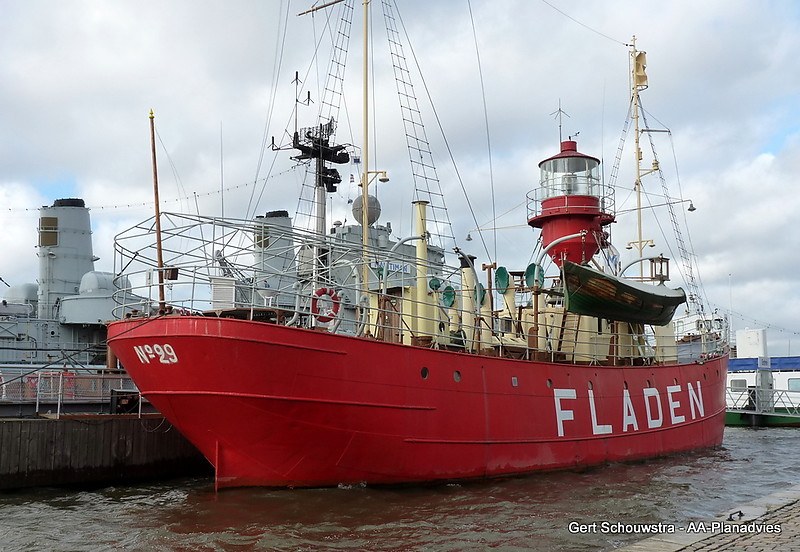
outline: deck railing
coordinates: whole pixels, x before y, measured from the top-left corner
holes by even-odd
[[[737,387],[727,387],[726,400],[728,411],[746,412],[762,414],[773,414],[795,416],[800,417],[800,392],[796,391],[751,387],[745,388]]]
[[[431,262],[424,264],[414,257],[414,243],[370,248],[363,259],[359,236],[321,236],[286,227],[266,226],[264,221],[222,220],[195,216],[166,214],[162,232],[165,283],[158,282],[150,220],[118,236],[115,245],[115,264],[129,285],[118,296],[118,316],[146,316],[200,314],[207,316],[235,317],[311,328],[392,342],[522,359],[619,365],[700,362],[727,352],[725,330],[688,315],[673,326],[690,330],[677,336],[671,326],[656,328],[578,316],[564,311],[557,283],[549,282],[546,291],[537,294],[525,284],[524,271],[511,272],[511,289],[504,294],[492,288],[491,273],[462,254],[462,269],[438,263],[444,252],[429,247]],[[167,308],[159,311],[159,286],[163,285]],[[415,290],[421,280],[426,287],[422,295]],[[417,271],[424,271],[425,277],[418,281]]]
[[[37,343],[31,336],[26,334],[21,341],[15,339],[13,347],[0,348],[0,364],[17,364],[26,363],[30,365],[44,364],[53,362],[57,359],[62,359],[72,364],[87,365],[105,362],[105,345],[94,343],[77,341],[73,342],[51,342],[44,344]],[[23,326],[33,322],[23,319],[17,319],[19,324]]]
[[[137,388],[131,379],[125,373],[113,374],[82,373],[72,370],[57,370],[51,369],[27,370],[3,367],[0,371],[0,405],[34,404],[36,413],[45,407],[51,411],[55,405],[55,416],[60,416],[64,406],[74,406],[82,404],[92,405],[105,404],[110,405],[121,396],[128,397],[132,395],[138,400],[137,411],[141,413],[141,397]]]

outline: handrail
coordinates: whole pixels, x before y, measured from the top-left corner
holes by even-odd
[[[143,399],[137,387],[127,374],[84,374],[71,370],[42,369],[34,371],[11,368],[3,365],[0,369],[0,385],[3,389],[0,393],[0,405],[18,404],[28,404],[33,406],[35,412],[41,412],[45,405],[55,405],[56,417],[60,417],[66,405],[76,406],[82,404],[93,405],[111,403],[113,390],[138,393],[140,405]]]
[[[744,388],[740,387],[726,387],[726,400],[729,412],[733,412],[776,415],[800,418],[800,392],[796,391],[780,389],[763,389],[755,387]]]
[[[583,362],[591,364],[654,364],[676,362],[702,362],[728,352],[724,337],[704,327],[697,329],[691,339],[679,342],[680,336],[647,327],[640,335],[627,324],[616,325],[567,313],[556,295],[549,293],[542,306],[535,308],[533,298],[536,291],[517,281],[514,300],[491,315],[465,296],[475,292],[463,286],[461,269],[439,263],[436,256],[423,267],[399,247],[423,236],[411,236],[372,250],[363,258],[360,244],[350,241],[347,233],[328,237],[284,226],[268,226],[270,241],[254,239],[255,231],[264,232],[264,221],[221,220],[193,215],[172,215],[165,217],[175,225],[163,229],[163,244],[169,255],[164,264],[177,270],[178,279],[168,282],[167,315],[239,316],[246,312],[246,318],[306,328],[316,326],[320,330],[375,339],[378,334],[387,341],[459,350],[481,354],[500,354],[522,359],[547,359],[557,362]],[[130,286],[117,294],[119,316],[155,316],[159,307],[153,299],[154,281],[146,275],[154,267],[152,243],[143,227],[132,229],[127,236],[118,236],[115,245],[115,265],[126,272]],[[335,289],[340,299],[337,316],[331,322],[316,321],[311,308],[316,286]],[[413,291],[419,269],[443,282],[418,298]],[[369,269],[370,282],[362,282],[361,267],[369,259],[390,260],[376,278]],[[457,251],[469,267],[477,282],[475,267],[467,253]],[[448,288],[452,304],[442,302],[444,290]],[[474,351],[468,344],[476,341],[479,330],[483,335]],[[694,319],[687,316],[684,326],[695,329]],[[320,259],[310,257],[314,249],[323,253]],[[397,307],[388,306],[384,298],[391,297]],[[531,335],[529,330],[535,326],[543,330]]]

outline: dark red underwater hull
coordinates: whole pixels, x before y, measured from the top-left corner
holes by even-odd
[[[130,319],[109,324],[109,345],[143,393],[215,466],[218,486],[331,486],[341,484],[389,484],[471,479],[595,465],[607,462],[648,458],[720,445],[723,439],[727,356],[711,359],[702,364],[634,367],[585,366],[497,358],[408,346],[258,322],[195,316],[175,316],[150,319]]]

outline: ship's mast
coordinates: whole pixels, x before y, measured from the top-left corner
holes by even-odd
[[[363,60],[362,75],[363,103],[362,110],[363,130],[361,192],[361,214],[362,236],[362,273],[361,277],[362,291],[365,295],[369,292],[369,279],[368,257],[370,216],[369,211],[369,183],[377,177],[380,182],[387,182],[389,179],[385,170],[369,170],[369,62],[370,58],[369,37],[369,24],[371,0],[362,0],[363,12]]]
[[[157,261],[158,294],[159,298],[159,312],[163,314],[166,308],[164,284],[164,271],[162,241],[160,215],[160,208],[158,178],[158,174],[156,156],[155,131],[154,124],[154,113],[152,108],[149,113],[151,142],[152,165],[155,211],[155,225],[156,239]]]
[[[363,137],[362,154],[363,164],[361,189],[362,205],[361,219],[362,231],[362,284],[364,293],[368,293],[368,266],[366,257],[369,243],[369,197],[368,193],[369,177],[369,108],[368,104],[369,98],[369,35],[369,8],[371,0],[363,0],[363,84]]]
[[[646,62],[645,52],[637,51],[636,46],[636,39],[634,35],[631,40],[631,49],[630,53],[631,59],[631,88],[632,118],[634,125],[634,138],[635,142],[634,151],[636,168],[635,173],[635,187],[637,206],[637,241],[628,243],[629,248],[635,246],[639,253],[639,260],[644,258],[643,252],[645,247],[655,245],[652,239],[643,239],[642,214],[642,177],[655,171],[658,166],[654,163],[653,169],[641,170],[642,153],[640,147],[639,104],[640,106],[639,93],[648,87],[645,70]],[[644,280],[644,265],[640,261],[640,278]]]
[[[336,96],[334,89],[343,79],[338,58],[346,53],[346,42],[349,38],[349,32],[341,27],[345,24],[349,30],[349,22],[343,14],[337,34],[338,39],[334,40],[331,63],[338,69],[331,69],[321,100],[318,122],[313,127],[299,128],[297,122],[299,105],[312,105],[311,92],[307,91],[307,97],[301,100],[301,82],[297,71],[294,78],[295,90],[295,123],[291,148],[299,150],[300,154],[291,158],[299,161],[314,160],[314,173],[313,210],[314,232],[320,239],[313,243],[313,263],[312,281],[315,288],[326,276],[330,261],[328,248],[324,245],[327,226],[326,199],[328,193],[336,192],[341,177],[337,169],[328,165],[350,163],[350,156],[345,145],[335,143],[336,121],[334,114],[339,104],[328,96]],[[333,0],[310,8],[298,14],[300,16],[311,14],[344,2],[344,0]],[[274,137],[272,150],[284,149],[274,145]],[[345,13],[348,13],[348,2],[345,6]],[[327,106],[329,112],[323,113]]]

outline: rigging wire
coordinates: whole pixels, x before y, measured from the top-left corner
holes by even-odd
[[[190,194],[183,189],[182,194],[174,198],[168,199],[160,198],[161,204],[178,203],[179,207],[183,210],[183,201],[192,199],[193,198],[214,196],[224,191],[229,192],[233,190],[246,188],[261,183],[265,183],[269,180],[275,179],[299,169],[300,165],[295,165],[283,171],[268,176],[255,181],[247,181],[241,184],[225,187],[223,190],[217,189],[202,193],[193,192]],[[87,208],[94,210],[114,210],[137,209],[143,207],[150,207],[154,205],[154,201],[147,201],[132,203],[105,205],[100,205],[96,206],[87,204]],[[33,208],[6,208],[1,210],[9,212],[39,212],[41,207]],[[176,170],[176,178],[181,180]],[[183,188],[182,183],[179,187]]]
[[[168,151],[157,128],[156,129],[156,136],[166,157],[173,175],[177,184],[179,194],[183,194],[178,199],[180,208],[183,209],[183,203],[180,198],[187,198],[187,193],[181,179],[176,166]],[[149,204],[154,205],[154,201]]]
[[[312,68],[318,65],[318,60],[323,41],[327,35],[330,39],[334,53],[337,47],[332,23],[332,19],[343,21],[345,16],[333,18],[328,10],[325,10],[326,17],[324,26],[317,37],[316,25],[314,29],[314,38],[315,46],[311,62],[300,82],[301,85],[297,91],[298,93],[305,90],[303,84],[308,81]],[[308,212],[303,212],[303,206],[314,202],[313,197],[315,186],[308,184],[305,179],[297,198],[296,221],[301,218],[305,218],[305,223],[310,224],[317,216],[316,212],[312,214],[310,208]],[[321,88],[322,84],[317,82],[318,90],[325,90],[318,96],[320,99],[317,119],[321,117],[326,99],[326,92],[330,89],[326,86]],[[352,2],[340,3],[340,9],[352,11]],[[315,174],[316,170],[311,168],[310,163],[302,162],[307,169],[307,173]],[[299,94],[295,99],[295,121],[298,107]],[[332,68],[328,74],[328,78],[334,78]],[[312,194],[312,199],[308,198],[307,194]],[[338,28],[336,32],[340,32]]]
[[[492,150],[491,143],[491,135],[489,125],[487,102],[479,47],[473,12],[470,0],[467,3],[472,30],[479,76],[483,108],[486,137],[491,197],[492,215],[492,221],[496,224],[496,205],[494,179]],[[493,255],[489,257],[491,261],[496,261],[497,257],[497,235],[496,230],[493,230]]]
[[[324,35],[324,31],[320,36],[319,40],[315,40],[315,47],[314,54],[300,82],[301,84],[307,82],[315,63]],[[293,117],[296,117],[296,112],[298,108],[298,96],[295,96],[294,107],[288,121],[284,131],[291,126]],[[303,202],[307,200],[303,197],[302,192],[305,186],[301,188],[301,192],[298,196],[298,203],[297,212],[299,213]],[[277,151],[273,158],[270,168],[270,174],[278,160]],[[262,188],[256,206],[260,204],[261,200],[266,192],[266,188]],[[306,172],[314,172],[308,170],[308,163],[298,163],[307,168]],[[306,90],[301,86],[297,91],[298,93]]]
[[[791,335],[800,336],[800,330],[795,330],[754,318],[733,310],[728,307],[723,307],[712,302],[709,304],[720,312],[735,316],[740,321],[751,322],[766,330],[776,330],[782,333],[786,333]]]
[[[698,310],[699,315],[703,314],[703,305],[708,304],[708,299],[700,283],[695,279],[694,272],[697,267],[694,251],[686,247],[671,203],[667,202],[667,207],[669,211],[676,245],[679,252],[679,258],[683,261],[678,269],[689,288],[690,298],[693,294],[694,300],[690,299],[690,303],[694,303]],[[663,192],[667,195],[666,181],[662,170],[658,168],[656,172],[661,182]],[[648,137],[655,162],[658,161],[652,133],[648,133]],[[659,219],[655,220],[664,237],[672,256],[672,246],[667,239]],[[651,128],[647,119],[647,114],[642,108],[641,115],[646,130]],[[687,222],[684,217],[684,224]]]
[[[655,117],[652,118],[667,129],[672,154],[675,173],[675,178],[678,191],[678,198],[683,199],[683,193],[674,141],[672,134],[668,127],[662,123]],[[710,304],[708,297],[707,297],[700,272],[700,266],[698,262],[693,262],[694,268],[699,285],[700,292],[704,294],[703,300]],[[692,240],[691,233],[687,231],[687,240],[689,245],[688,250],[691,259],[696,260],[697,258]],[[686,217],[686,212],[683,212],[684,226],[688,227],[688,221]]]
[[[409,49],[417,71],[420,76],[420,80],[433,114],[436,121],[437,127],[441,135],[451,163],[456,174],[456,178],[462,191],[473,222],[477,226],[477,217],[473,206],[469,198],[464,182],[457,165],[452,149],[445,133],[441,119],[433,101],[431,93],[426,80],[419,64],[419,60],[411,42],[408,37],[408,33],[403,19],[398,10],[398,19],[405,35]],[[479,234],[480,239],[487,257],[490,258],[491,256],[483,236]]]
[[[345,66],[348,53],[353,13],[353,1],[349,0],[342,3],[341,9],[337,16],[339,22],[335,29],[331,22],[332,16],[332,10],[324,10],[327,20],[326,27],[332,49],[328,79],[328,83],[323,87],[324,91],[320,101],[317,117],[318,121],[332,117],[331,110],[335,108],[338,116],[343,109],[344,115],[345,128],[349,136],[349,145],[356,150],[356,139],[353,125],[350,119],[350,113],[347,106],[347,96],[344,92],[344,74],[341,72],[341,89],[337,91],[331,91],[331,80],[336,80],[333,74],[339,74],[333,65],[337,62]],[[339,105],[334,106],[331,100],[326,101],[325,95],[329,93],[338,98]],[[336,62],[335,49],[341,48],[344,56],[341,61]],[[337,123],[336,133],[342,129],[341,118]],[[327,107],[329,112],[323,115],[323,111]],[[343,44],[337,40],[342,40]]]
[[[301,87],[296,91],[299,93],[306,90],[302,85],[309,80],[308,78],[316,64],[322,42],[325,35],[325,29],[323,29],[318,39],[315,37],[315,46],[312,58],[301,80]],[[268,120],[265,126],[264,137],[262,141],[262,153],[259,163],[259,170],[266,148],[267,138],[271,124],[275,101],[275,94],[270,97],[270,106],[268,116]],[[254,203],[255,192],[255,188],[253,189],[246,213],[246,218],[250,217],[254,214],[261,202],[267,189],[263,187]],[[278,63],[276,74],[279,73],[282,66],[283,52],[288,31],[288,25],[289,7],[287,4],[286,15],[284,21],[281,46],[281,54]],[[298,105],[297,97],[295,97],[294,107],[284,128],[285,133],[287,128],[291,127],[293,119],[295,118]],[[272,156],[272,160],[267,174],[269,178],[278,160],[278,154]],[[273,86],[272,90],[277,90],[277,75],[273,80]],[[303,199],[299,194],[297,202],[302,203]],[[326,28],[330,23],[330,16],[326,20]]]
[[[540,0],[545,4],[560,14],[581,26],[594,33],[600,36],[618,44],[622,45],[626,47],[631,45],[627,43],[613,38],[597,30],[573,17],[569,15],[546,0]]]
[[[526,199],[517,204],[500,214],[495,216],[493,214],[493,218],[477,228],[478,230],[483,229],[486,225],[494,223],[495,224],[500,219],[521,207],[526,205],[527,201],[527,197]],[[503,227],[501,228],[522,227],[527,227],[529,226],[526,222],[525,224],[521,224]]]
[[[413,198],[428,202],[428,231],[441,248],[445,248],[444,242],[455,242],[441,180],[438,176],[431,144],[428,138],[414,84],[414,77],[409,69],[402,39],[404,35],[413,56],[413,47],[407,32],[402,36],[397,24],[402,21],[396,1],[382,0],[388,42],[400,108],[401,120],[404,128],[413,184]]]
[[[349,144],[354,144],[355,140],[344,93],[344,69],[348,55],[353,13],[353,0],[342,1],[335,17],[333,9],[320,10],[325,14],[326,24],[321,33],[327,32],[331,49],[331,53],[324,86],[319,71],[317,75],[319,100],[316,121],[320,123],[333,120],[338,121],[328,139],[333,141],[336,134],[341,128],[340,114],[343,109],[346,130],[349,134]],[[327,193],[326,215],[334,212],[333,194]],[[299,196],[305,191],[309,183],[304,179]],[[316,172],[316,168],[312,169],[309,163],[307,170],[307,177]],[[341,185],[336,192],[339,198],[344,199]],[[338,19],[338,24],[334,26],[333,19]],[[298,202],[298,218],[301,201]],[[319,215],[315,212],[314,219]],[[314,10],[313,15],[318,12]]]
[[[312,59],[312,65],[316,75],[315,81],[317,90],[317,98],[322,98],[322,87],[320,75],[320,56],[316,55],[316,51]],[[329,17],[329,13],[327,10],[323,10],[326,18],[325,24],[320,33],[318,44],[321,44],[322,38],[325,34],[326,29],[328,29],[330,20]],[[316,11],[310,13],[312,30],[312,36],[317,37],[316,18]],[[322,108],[320,105],[320,111]]]
[[[283,21],[283,32],[276,32],[275,56],[273,62],[273,76],[270,88],[269,104],[264,126],[261,148],[257,164],[254,178],[254,182],[258,181],[267,147],[270,128],[275,107],[277,84],[280,78],[284,51],[288,29],[289,3],[285,4],[286,9]],[[251,192],[246,213],[248,217],[252,206],[254,211],[253,203],[255,192],[255,187]],[[273,161],[269,169],[268,176],[271,172],[275,163],[275,156],[273,156]]]

